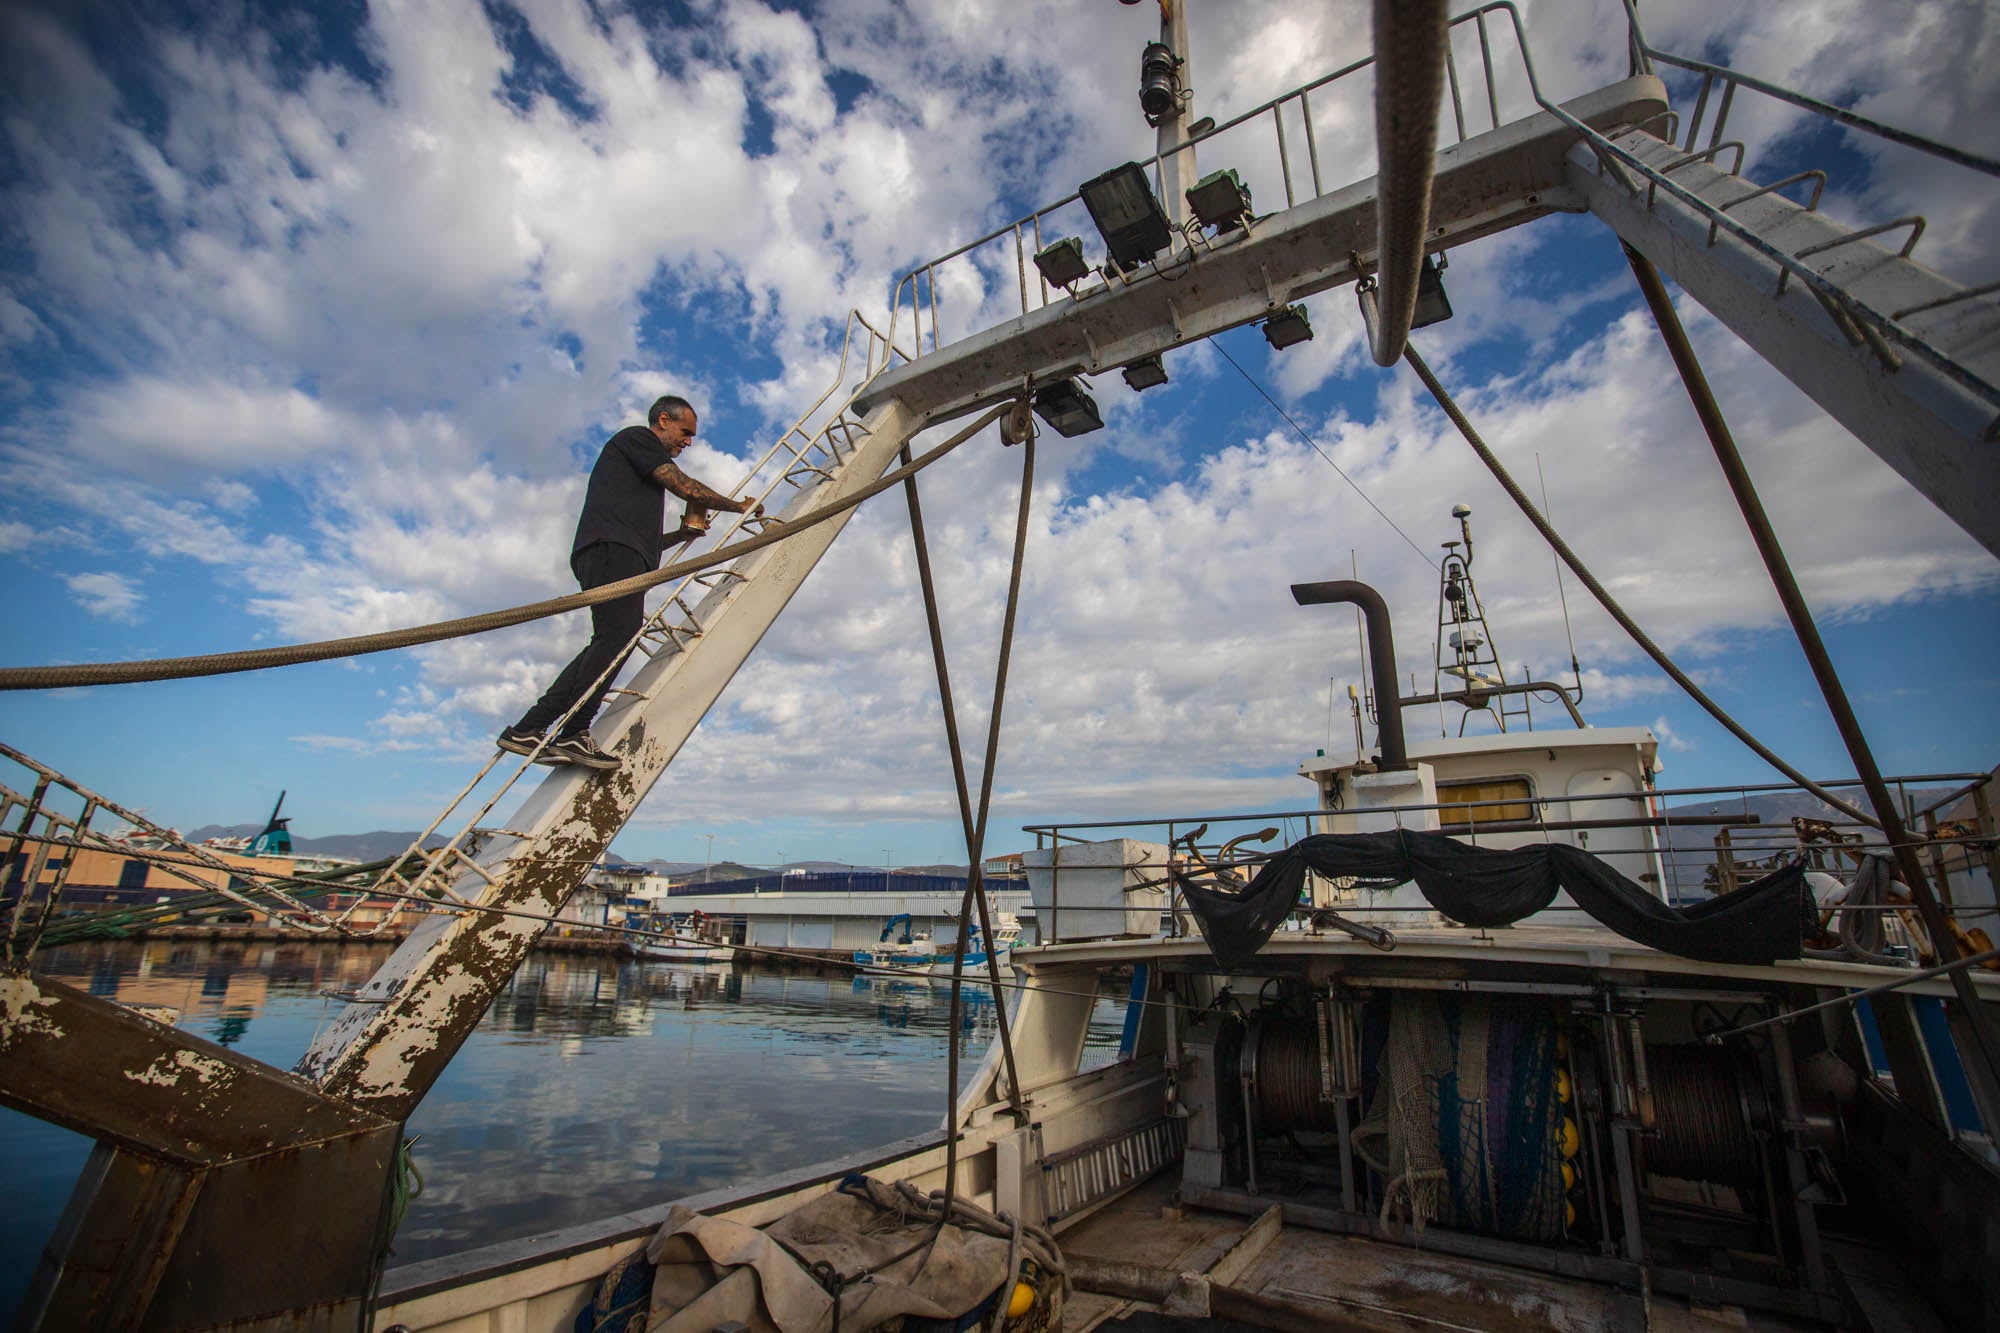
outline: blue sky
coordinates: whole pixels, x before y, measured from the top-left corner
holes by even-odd
[[[702,410],[695,474],[727,486],[826,384],[846,310],[883,318],[894,275],[1151,148],[1130,86],[1149,10],[1099,3],[525,3],[186,6],[17,3],[0,16],[0,569],[12,598],[0,659],[12,665],[196,653],[391,628],[566,592],[568,534],[595,449],[660,391],[686,392]],[[1554,673],[1569,655],[1549,556],[1407,374],[1370,364],[1349,290],[1313,299],[1314,341],[1275,355],[1250,328],[1217,340],[1355,482],[1344,481],[1211,346],[1170,356],[1171,384],[1140,397],[1102,376],[1106,431],[1043,448],[990,846],[1014,847],[1023,822],[1306,805],[1295,765],[1325,743],[1327,687],[1360,676],[1351,617],[1293,608],[1286,585],[1359,571],[1390,597],[1406,671],[1428,672],[1435,552],[1458,500],[1474,506],[1481,586],[1508,662]],[[1555,218],[1454,251],[1447,279],[1457,317],[1418,343],[1519,476],[1543,475],[1556,523],[1655,636],[1772,747],[1821,777],[1850,770],[1609,232],[1588,218]],[[282,787],[301,835],[421,826],[582,639],[565,619],[428,649],[214,680],[0,696],[0,739],[180,828],[258,819]],[[889,496],[861,513],[614,847],[628,857],[716,858],[928,862],[962,857],[904,514]],[[2000,585],[1993,560],[1696,306],[1685,317],[1884,763],[1893,772],[1987,769],[2000,759]],[[1995,22],[1978,4],[1740,6],[1687,0],[1645,6],[1656,43],[1716,57],[1988,153],[1996,151]],[[1830,212],[1876,222],[1922,203],[1928,262],[1967,281],[1990,281],[1991,193],[1742,101],[1733,120],[1759,179],[1825,166]],[[966,733],[984,735],[1019,460],[988,436],[926,477],[926,505]],[[1367,6],[1192,2],[1196,112],[1227,119],[1360,54]],[[1570,582],[1567,595],[1593,722],[1654,726],[1673,786],[1770,779],[1765,769],[1670,688]],[[1523,6],[1542,80],[1570,97],[1624,73],[1615,5],[1581,0]],[[1328,187],[1373,170],[1362,89],[1315,100]],[[1262,211],[1284,202],[1272,147],[1241,137],[1202,159],[1243,168]],[[966,271],[946,285],[948,328],[989,323],[1012,291]],[[1521,89],[1502,59],[1503,112],[1517,114]]]

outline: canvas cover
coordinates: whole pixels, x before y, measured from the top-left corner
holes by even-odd
[[[960,1203],[953,1215],[978,1224],[936,1227],[937,1199],[859,1175],[762,1229],[675,1208],[645,1252],[655,1269],[646,1333],[706,1333],[726,1321],[738,1321],[757,1333],[821,1333],[872,1328],[897,1317],[954,1321],[977,1308],[1009,1281],[1014,1242],[1006,1221]],[[1045,1272],[1061,1272],[1053,1241],[1037,1228],[1025,1228],[1018,1256],[1034,1259]],[[1060,1287],[1046,1294],[1059,1309]]]

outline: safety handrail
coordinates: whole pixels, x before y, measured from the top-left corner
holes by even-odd
[[[1724,209],[1662,175],[1636,155],[1551,103],[1543,107],[1579,134],[1604,165],[1607,156],[1628,167],[1706,219],[1711,225],[1711,236],[1720,230],[1810,287],[1825,300],[1872,325],[1940,372],[2000,410],[2000,387],[1952,358],[1896,318],[1914,311],[1882,312],[1763,238],[1755,229],[1732,218]],[[1631,193],[1637,190],[1619,171],[1611,173]],[[1937,305],[1973,296],[1969,291],[1941,299]],[[1986,429],[1989,439],[2000,426],[2000,417]]]
[[[51,852],[58,848],[119,854],[126,850],[118,841],[91,827],[99,813],[123,821],[129,831],[159,842],[164,855],[152,861],[163,873],[256,911],[278,916],[276,905],[294,913],[292,924],[312,933],[339,929],[338,921],[275,886],[254,884],[241,867],[126,808],[6,744],[0,742],[0,757],[34,775],[33,791],[25,795],[0,784],[0,822],[19,811],[19,819],[11,829],[0,828],[0,865],[8,865],[10,887],[18,874],[18,895],[10,906],[4,940],[4,958],[10,962],[33,954],[60,898],[68,888],[75,857],[66,854],[53,866]],[[56,797],[69,797],[81,805],[74,817],[58,813],[49,804]],[[42,899],[41,916],[30,926],[27,921],[30,903]],[[220,883],[199,878],[197,869],[220,874]],[[259,901],[259,892],[272,901]],[[238,887],[239,877],[249,888]]]
[[[1515,0],[1493,0],[1478,12],[1503,11],[1509,16],[1528,79],[1529,91],[1538,106],[1577,133],[1605,171],[1629,193],[1637,194],[1637,186],[1627,179],[1619,164],[1630,168],[1713,223],[1713,230],[1723,231],[1807,285],[1827,301],[1865,319],[1946,376],[2000,408],[2000,388],[1954,360],[1921,336],[1901,324],[1893,315],[1878,311],[1805,264],[1769,243],[1753,229],[1729,216],[1724,210],[1658,172],[1633,153],[1563,109],[1542,92]],[[1990,439],[2000,430],[2000,416],[1985,431]]]
[[[1762,783],[1670,788],[1648,788],[1636,791],[1597,793],[1581,792],[1475,801],[1415,803],[1370,808],[1370,813],[1399,811],[1414,812],[1501,805],[1618,802],[1710,797],[1740,798],[1758,794],[1799,792],[1804,790],[1793,783]],[[1319,818],[1354,811],[1338,811],[1315,807],[1242,812],[1150,815],[1089,821],[1065,821],[1022,825],[1024,833],[1069,835],[1079,830],[1137,829],[1206,823],[1213,825],[1291,819]],[[1950,772],[1897,775],[1886,779],[1893,787],[1930,786],[1947,783],[1977,784],[1992,778],[1989,773]],[[1861,787],[1859,778],[1822,780],[1817,784],[1834,790]],[[1835,820],[1841,826],[1864,827]]]
[[[1739,85],[1884,139],[1993,176],[2000,176],[2000,160],[1979,155],[1891,126],[1851,110],[1812,97],[1728,67],[1667,52],[1646,42],[1634,0],[1624,0],[1635,51],[1645,60],[1658,62],[1704,75],[1704,85],[1697,102],[1697,112],[1687,125],[1690,148],[1710,86],[1719,79],[1725,85],[1725,108],[1718,112],[1717,133],[1726,109],[1728,85]]]
[[[1022,314],[1029,312],[1026,244],[1031,234],[1035,251],[1042,248],[1041,220],[1081,200],[1081,191],[1074,191],[955,248],[916,265],[898,276],[892,292],[889,338],[897,336],[907,292],[915,334],[914,360],[924,355],[923,306],[927,298],[931,308],[931,352],[943,346],[937,315],[937,268],[1005,238],[1014,238]],[[1284,130],[1284,115],[1294,101],[1303,120],[1313,199],[1328,192],[1322,177],[1310,95],[1377,63],[1373,53],[1311,80],[1191,137],[1173,149],[1138,161],[1139,166],[1154,173],[1157,188],[1163,161],[1266,116],[1273,122],[1288,208],[1298,202]],[[1477,34],[1490,129],[1500,127],[1499,83],[1486,18],[1496,10],[1513,10],[1512,0],[1496,0],[1461,13],[1448,21],[1448,31],[1467,25]],[[1454,50],[1447,42],[1446,67],[1449,94],[1458,143],[1467,139],[1467,121],[1460,75]],[[1517,47],[1532,88],[1534,76],[1517,15],[1514,26]],[[1037,274],[1042,306],[1051,302],[1048,284]]]

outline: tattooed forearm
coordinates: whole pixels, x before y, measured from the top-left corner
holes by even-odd
[[[680,498],[710,506],[731,509],[737,508],[737,502],[687,475],[672,462],[657,467],[652,475],[654,481]]]

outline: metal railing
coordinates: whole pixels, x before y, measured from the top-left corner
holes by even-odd
[[[1118,836],[1177,845],[1189,831],[1205,828],[1217,854],[1246,826],[1296,821],[1316,833],[1331,821],[1363,813],[1401,829],[1444,823],[1441,831],[1475,846],[1516,847],[1631,830],[1647,834],[1638,848],[1588,849],[1610,864],[1639,862],[1642,881],[1657,861],[1665,878],[1658,886],[1664,898],[1698,890],[1711,878],[1727,887],[1734,882],[1735,856],[1749,850],[1807,857],[1807,847],[1789,820],[1766,824],[1750,804],[1752,797],[1805,794],[1793,784],[1776,783],[1658,789],[1595,794],[1529,795],[1478,801],[1411,803],[1356,810],[1298,809],[1127,818],[1026,825],[1040,849]],[[1923,819],[1925,836],[1914,840],[1946,887],[1947,914],[1968,917],[1996,915],[1991,898],[1957,901],[1951,886],[1969,887],[1974,869],[1986,873],[1989,896],[2000,880],[2000,833],[1982,791],[1992,775],[1981,773],[1911,774],[1887,779],[1913,829]],[[1820,821],[1851,839],[1840,846],[1863,852],[1885,850],[1878,829],[1832,818]],[[1265,852],[1204,856],[1214,869],[1244,880],[1271,857]],[[1942,829],[1936,817],[1943,807],[1971,796],[1977,801],[1974,820],[1964,829]],[[1151,886],[1173,885],[1171,862],[1127,865]],[[1529,818],[1481,819],[1478,812],[1527,805]],[[1677,845],[1675,831],[1701,831],[1702,847]],[[1859,788],[1858,778],[1821,782],[1828,789]],[[1058,909],[1064,866],[1050,867]],[[1170,891],[1167,911],[1177,919],[1186,907]],[[1636,805],[1637,812],[1596,817],[1592,812]],[[1378,910],[1364,905],[1343,905],[1341,912]],[[1581,908],[1551,908],[1549,912],[1580,913]]]
[[[2000,175],[2000,163],[1719,65],[1666,53],[1646,44],[1633,13],[1630,40],[1635,66],[1648,73],[1656,61],[1703,77],[1693,114],[1684,121],[1671,110],[1643,126],[1668,142],[1685,135],[1687,156],[1658,169],[1564,110],[1544,93],[1514,0],[1494,0],[1452,18],[1446,66],[1449,104],[1458,142],[1477,129],[1467,121],[1468,94],[1483,95],[1488,128],[1502,124],[1502,86],[1518,86],[1534,108],[1548,112],[1578,134],[1607,174],[1635,194],[1634,174],[1646,182],[1649,206],[1661,189],[1710,221],[1711,244],[1724,232],[1779,268],[1779,295],[1793,279],[1804,283],[1888,363],[1893,363],[1890,341],[1996,407],[1988,437],[2000,434],[2000,389],[1902,321],[2000,291],[2000,283],[1985,283],[1921,304],[1889,311],[1875,309],[1727,213],[1740,199],[1715,204],[1670,179],[1670,171],[1734,147],[1740,168],[1743,148],[1722,138],[1738,87],[1990,176]],[[1011,259],[1020,314],[1094,289],[1053,293],[1038,271],[1030,282],[1031,255],[1064,234],[1094,235],[1075,191],[901,274],[892,291],[889,338],[899,335],[907,303],[915,359],[948,343],[940,311],[940,293],[960,284],[977,293],[981,309],[1000,291]],[[1287,208],[1300,202],[1294,170],[1298,154],[1287,137],[1287,118],[1301,123],[1311,199],[1327,193],[1312,97],[1375,63],[1371,55],[1324,75],[1213,127],[1176,149],[1142,160],[1160,189],[1163,158],[1213,142],[1245,127],[1270,133]],[[1907,258],[1923,228],[1921,218],[1903,218],[1858,231],[1835,246],[1905,225],[1913,230],[1900,251]],[[1192,222],[1154,268],[1212,244]],[[1479,74],[1462,74],[1456,46],[1477,44]],[[1503,13],[1508,20],[1497,43],[1487,20]],[[1714,117],[1706,120],[1711,91],[1720,86]],[[1705,125],[1711,142],[1706,150],[1693,148]],[[1112,269],[1105,283],[1135,280]]]
[[[1905,225],[1912,229],[1899,254],[1907,259],[1924,229],[1923,218],[1910,217],[1877,224],[1797,254],[1788,254],[1764,239],[1756,230],[1726,215],[1737,198],[1718,205],[1671,180],[1667,173],[1694,158],[1683,158],[1665,167],[1654,167],[1542,97],[1536,84],[1536,98],[1544,108],[1581,135],[1604,171],[1632,195],[1638,192],[1626,169],[1647,179],[1647,207],[1661,189],[1710,221],[1709,244],[1723,231],[1780,269],[1775,295],[1782,294],[1793,277],[1804,283],[1836,313],[1836,322],[1852,323],[1892,371],[1897,363],[1881,340],[1887,338],[1992,405],[1997,413],[1984,432],[1987,438],[2000,437],[2000,387],[1963,365],[1902,320],[2000,291],[2000,281],[1977,284],[1940,298],[1891,311],[1876,310],[1802,262],[1803,257]],[[1947,145],[1727,67],[1666,52],[1646,44],[1633,0],[1625,0],[1634,62],[1645,73],[1659,63],[1702,75],[1693,113],[1685,121],[1683,151],[1692,153],[1701,133],[1711,91],[1721,87],[1713,120],[1707,121],[1710,153],[1720,149],[1737,88],[1744,88],[1832,122],[1921,152],[1990,177],[2000,177],[2000,161]],[[1520,20],[1508,5],[1518,30]]]
[[[26,793],[0,783],[0,871],[4,872],[6,931],[3,958],[10,965],[33,955],[68,889],[79,852],[135,859],[200,893],[217,895],[253,912],[279,919],[291,914],[285,924],[310,932],[335,931],[339,921],[265,879],[254,865],[231,861],[210,849],[189,842],[9,746],[0,743],[0,756],[27,771],[31,778]],[[134,843],[100,833],[92,824],[102,814],[125,824],[124,838],[142,837],[147,845],[141,858]]]
[[[915,338],[914,358],[925,354],[925,309],[929,308],[929,351],[947,345],[939,319],[940,269],[946,269],[945,287],[958,280],[953,265],[970,268],[983,302],[1005,286],[1005,265],[1011,256],[1020,314],[1081,294],[1052,289],[1036,270],[1032,276],[1038,299],[1031,301],[1032,255],[1067,234],[1095,235],[1078,192],[1073,192],[900,274],[891,295],[890,339],[898,335],[906,301]],[[1155,194],[1164,190],[1163,161],[1243,130],[1271,136],[1239,154],[1243,162],[1275,151],[1275,162],[1265,166],[1280,178],[1286,209],[1301,203],[1300,185],[1310,183],[1306,201],[1330,193],[1323,174],[1319,131],[1312,95],[1375,65],[1373,54],[1316,78],[1192,137],[1174,149],[1142,160],[1137,164],[1153,173]],[[1514,10],[1511,0],[1496,0],[1450,19],[1451,42],[1447,46],[1448,99],[1458,143],[1481,131],[1477,107],[1469,118],[1466,93],[1482,97],[1486,130],[1502,125],[1502,103],[1519,103],[1516,96],[1501,96],[1511,73],[1532,90],[1535,80],[1517,15],[1512,28],[1518,65],[1502,60],[1496,73],[1495,42],[1487,21],[1491,13]],[[1167,263],[1208,243],[1192,222],[1168,252]],[[1477,48],[1479,74],[1461,76],[1457,45]],[[1302,132],[1303,161],[1287,130],[1288,120]],[[1109,281],[1132,280],[1116,273]]]
[[[1655,48],[1646,42],[1634,0],[1624,0],[1635,59],[1641,71],[1651,73],[1655,62],[1702,75],[1694,110],[1686,123],[1686,148],[1692,151],[1711,92],[1720,86],[1716,119],[1711,124],[1711,148],[1719,141],[1737,89],[1743,87],[1819,116],[1988,175],[2000,177],[2000,160],[1963,150],[1898,128],[1846,108],[1828,103],[1737,70]]]

